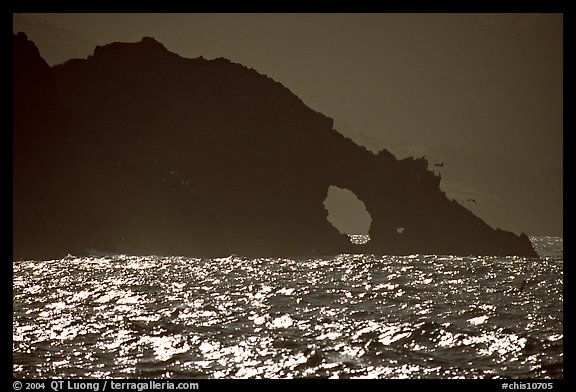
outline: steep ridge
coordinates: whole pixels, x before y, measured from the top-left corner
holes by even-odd
[[[36,212],[36,219],[50,215],[53,221],[65,220],[69,231],[57,236],[63,249],[103,248],[108,251],[196,255],[240,254],[248,256],[290,256],[310,253],[327,254],[358,252],[385,254],[480,254],[536,256],[528,237],[493,229],[456,202],[449,200],[439,186],[440,178],[428,170],[425,159],[397,159],[387,150],[375,155],[333,130],[333,120],[311,109],[285,87],[260,73],[225,59],[181,58],[150,37],[136,43],[115,43],[96,48],[93,55],[48,68],[23,35],[17,35],[14,44],[15,215],[23,222],[15,232],[15,253],[32,241],[26,232],[32,226],[24,212],[32,205],[42,205],[45,212]],[[364,202],[372,217],[371,242],[356,246],[329,224],[323,203],[330,185],[350,189]],[[18,170],[33,155],[39,168]],[[57,195],[41,202],[37,201],[47,188]],[[43,170],[49,171],[44,183],[32,180]],[[32,103],[28,89],[45,98]],[[55,162],[56,168],[40,167],[47,161]],[[17,141],[23,138],[33,141],[33,146]],[[30,75],[39,80],[30,85]],[[34,191],[25,187],[35,183]],[[60,195],[72,191],[74,196]]]
[[[13,259],[45,259],[62,257],[69,253],[84,254],[90,249],[119,253],[172,255],[177,254],[213,255],[227,254],[228,250],[216,220],[196,195],[184,188],[162,167],[128,160],[125,153],[98,134],[96,129],[66,108],[58,92],[52,71],[40,57],[37,48],[22,34],[14,35],[13,151]]]

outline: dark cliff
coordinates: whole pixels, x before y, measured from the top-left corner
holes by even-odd
[[[130,159],[121,148],[112,144],[83,118],[70,111],[61,95],[52,71],[40,57],[37,48],[22,33],[14,37],[13,58],[14,69],[13,114],[14,118],[13,173],[13,259],[38,259],[64,256],[69,253],[82,254],[91,248],[105,251],[141,254],[182,254],[213,255],[217,249],[224,254],[228,251],[222,233],[209,209],[191,190],[184,188],[161,166]]]
[[[360,252],[383,254],[451,254],[536,255],[527,237],[493,229],[456,202],[448,200],[439,186],[440,179],[427,169],[427,161],[420,159],[399,160],[385,151],[375,155],[333,130],[331,119],[308,108],[284,86],[255,71],[223,59],[187,59],[170,52],[150,37],[136,43],[116,43],[97,48],[92,56],[49,68],[23,34],[14,37],[14,257],[52,257],[92,248],[120,252],[213,256],[234,253],[252,256],[289,256],[315,251],[321,254]],[[330,185],[350,189],[365,203],[372,216],[371,241],[364,245],[354,245],[327,222],[323,203]]]

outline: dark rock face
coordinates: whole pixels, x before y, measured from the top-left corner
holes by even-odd
[[[447,199],[439,187],[440,179],[427,169],[426,160],[398,160],[385,150],[376,156],[333,130],[331,119],[308,108],[284,86],[255,71],[223,59],[186,59],[168,51],[151,37],[136,43],[116,43],[96,48],[93,56],[49,68],[25,36],[19,35],[14,37],[14,257],[56,257],[90,248],[119,252],[212,256],[234,253],[250,256],[289,256],[315,251],[320,254],[367,252],[382,254],[437,253],[442,254],[484,254],[536,256],[528,238],[493,229],[457,203]],[[371,241],[364,245],[354,245],[327,222],[323,203],[330,185],[350,189],[364,202],[372,216]]]
[[[112,144],[83,118],[68,110],[59,92],[53,72],[40,57],[36,48],[22,33],[14,37],[14,149],[13,259],[41,259],[62,257],[69,253],[82,254],[91,248],[103,251],[143,254],[185,254],[204,255],[227,254],[228,250],[217,222],[207,206],[190,190],[183,187],[166,169],[152,163],[131,160],[123,150]]]

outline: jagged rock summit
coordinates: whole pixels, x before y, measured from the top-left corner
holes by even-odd
[[[96,48],[88,59],[75,59],[50,68],[41,58],[34,44],[20,33],[14,39],[14,258],[50,258],[86,252],[91,249],[125,253],[200,256],[214,256],[234,253],[247,256],[294,256],[314,252],[324,255],[346,253],[404,254],[505,255],[537,256],[527,236],[493,229],[458,203],[448,199],[440,187],[440,178],[428,170],[425,159],[397,159],[386,150],[375,155],[333,130],[333,120],[309,108],[287,88],[256,71],[224,59],[182,58],[149,36],[136,43],[114,43]],[[328,222],[323,202],[331,185],[351,190],[364,202],[372,217],[369,243],[355,246]]]

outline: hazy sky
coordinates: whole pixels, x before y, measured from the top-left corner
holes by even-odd
[[[562,14],[36,14],[38,18],[46,20],[99,44],[115,41],[136,41],[146,35],[155,37],[169,49],[187,57],[225,57],[253,68],[286,85],[309,106],[354,129],[383,138],[389,142],[419,145],[443,144],[506,155],[524,163],[562,166],[562,55]]]

